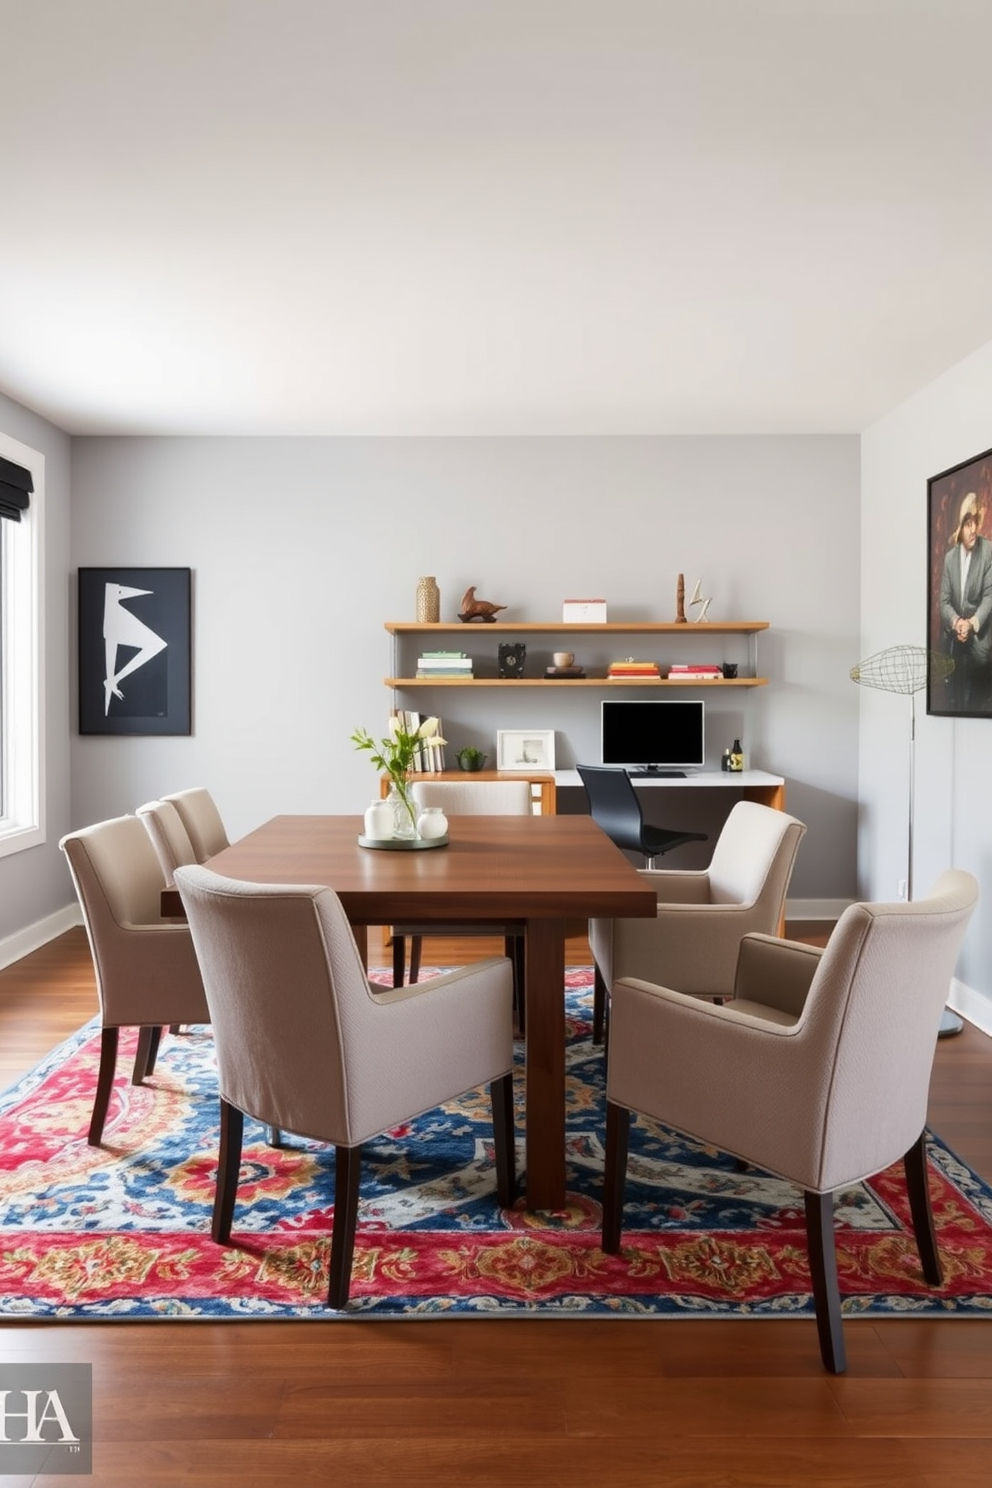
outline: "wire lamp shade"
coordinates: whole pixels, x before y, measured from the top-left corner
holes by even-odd
[[[919,646],[895,645],[872,655],[850,669],[850,678],[857,684],[877,690],[909,696],[910,705],[907,868],[906,889],[908,902],[913,900],[915,766],[915,695],[926,688],[929,678],[943,680],[955,669],[952,657]],[[961,1019],[949,1009],[945,1009],[940,1031],[941,1037],[960,1032],[963,1025]]]
[[[873,655],[852,668],[850,672],[851,680],[861,685],[888,692],[912,695],[924,689],[930,676],[941,680],[954,670],[954,662],[949,656],[931,652],[920,646],[896,645]]]

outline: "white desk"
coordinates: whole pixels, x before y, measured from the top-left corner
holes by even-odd
[[[684,777],[635,778],[631,781],[637,788],[716,789],[727,788],[740,790],[744,799],[752,800],[785,811],[785,780],[782,776],[752,769],[738,772],[712,771],[687,772]],[[581,787],[582,783],[577,770],[560,770],[554,772],[556,787]]]

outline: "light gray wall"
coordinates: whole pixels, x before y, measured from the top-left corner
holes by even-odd
[[[385,619],[413,619],[417,577],[434,573],[441,588],[443,618],[453,618],[466,586],[508,607],[504,619],[556,620],[563,597],[603,595],[612,619],[674,619],[677,572],[713,597],[709,619],[769,619],[773,628],[759,640],[759,668],[770,687],[713,698],[708,734],[712,759],[740,732],[751,763],[786,775],[789,807],[810,826],[793,879],[793,898],[850,899],[855,891],[857,692],[846,675],[859,650],[858,440],[841,436],[804,438],[456,439],[77,439],[74,446],[72,565],[189,565],[194,587],[194,731],[191,738],[78,738],[72,740],[72,811],[76,825],[128,810],[147,798],[191,784],[209,785],[234,836],[278,812],[359,812],[376,791],[371,767],[348,743],[355,726],[384,727],[391,696],[381,683],[391,668]],[[526,690],[410,693],[404,705],[440,711],[453,747],[472,741],[492,750],[497,727],[555,727],[560,765],[598,758],[598,692]],[[676,660],[660,641],[628,647]]]
[[[867,430],[862,439],[862,653],[866,656],[894,644],[926,645],[927,479],[992,447],[992,343],[964,361]],[[985,905],[992,897],[992,798],[985,786],[992,743],[992,720],[929,717],[922,692],[916,709],[916,780],[914,826],[914,893],[920,898],[943,867],[964,867],[978,876]],[[863,690],[861,700],[860,747],[860,891],[868,897],[893,898],[906,871],[909,786],[908,705],[904,698]],[[989,1003],[984,1027],[992,1024],[992,918],[985,907],[972,921],[959,966],[960,979]]]
[[[0,430],[45,456],[45,546],[43,564],[44,604],[44,672],[43,685],[46,726],[46,841],[37,847],[0,858],[0,943],[56,912],[71,900],[72,889],[57,842],[70,826],[69,781],[69,629],[68,618],[70,507],[70,437],[29,411],[0,394]],[[20,954],[31,947],[25,943]]]

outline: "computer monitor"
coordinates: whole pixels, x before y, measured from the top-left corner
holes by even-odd
[[[668,769],[703,769],[705,764],[705,724],[703,699],[654,699],[636,700],[604,699],[601,704],[601,727],[602,761],[604,765],[622,766],[633,770]]]

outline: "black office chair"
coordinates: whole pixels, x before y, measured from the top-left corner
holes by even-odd
[[[672,830],[645,824],[636,789],[623,768],[578,765],[577,769],[586,790],[593,819],[620,849],[644,854],[646,868],[653,868],[655,858],[687,842],[708,841],[708,834],[700,832]]]
[[[643,854],[647,869],[653,868],[657,857],[688,842],[709,840],[707,833],[667,829],[646,824],[635,787],[624,768],[578,765],[577,769],[586,791],[592,818],[620,849]],[[607,999],[607,991],[597,964],[595,972],[593,1043],[601,1043],[604,1037]]]

